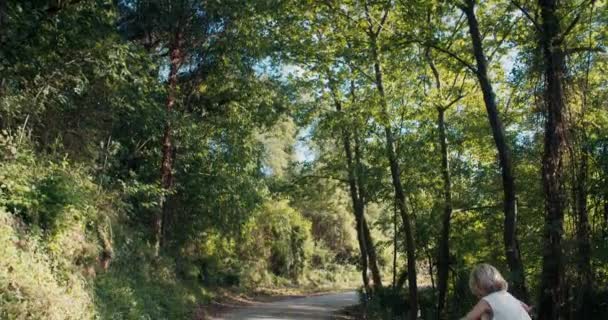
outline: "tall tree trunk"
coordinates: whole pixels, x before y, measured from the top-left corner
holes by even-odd
[[[563,77],[565,69],[560,36],[560,22],[556,12],[558,0],[539,0],[541,19],[541,27],[539,40],[542,53],[545,82],[545,123],[544,150],[542,158],[542,178],[545,201],[545,217],[541,287],[539,302],[539,319],[561,319],[565,317],[564,308],[564,298],[565,292],[563,255],[561,246],[565,205],[564,168],[564,155],[566,144],[565,102],[563,88]]]
[[[449,165],[445,122],[445,109],[438,107],[438,124],[441,154],[441,166],[443,185],[444,209],[442,219],[442,227],[439,245],[438,264],[438,319],[446,319],[447,315],[445,311],[449,271],[449,245],[450,223],[452,211],[451,179]]]
[[[589,219],[589,213],[587,205],[588,195],[588,184],[587,186],[589,167],[588,169],[589,156],[593,150],[589,146],[588,138],[585,126],[585,115],[587,107],[589,84],[589,74],[591,63],[591,53],[588,53],[586,61],[585,84],[583,90],[582,103],[581,122],[576,130],[578,134],[580,157],[577,170],[575,187],[576,211],[577,219],[576,230],[578,253],[577,263],[580,286],[576,302],[576,316],[581,319],[587,319],[591,317],[590,311],[592,306],[591,302],[593,287],[593,271],[591,265],[591,227]],[[590,40],[591,43],[591,34],[589,34]]]
[[[579,284],[577,288],[576,314],[579,319],[589,319],[591,306],[590,303],[593,282],[592,278],[591,258],[590,227],[587,203],[588,196],[587,191],[588,159],[588,151],[585,145],[586,141],[583,141],[583,145],[581,155],[575,187],[576,211],[577,220],[576,227],[577,246],[578,250],[577,264],[579,280]]]
[[[601,195],[603,207],[602,232],[604,239],[608,238],[608,185],[605,184],[608,183],[608,165],[602,167],[603,175],[602,173],[604,184],[604,192],[602,196]],[[608,145],[604,145],[602,149],[601,156],[608,156]]]
[[[368,257],[366,243],[364,236],[363,230],[362,221],[358,212],[360,210],[355,210],[356,231],[360,252],[360,258],[362,279],[365,292],[369,297],[372,293],[372,289],[371,291],[368,273],[369,266],[368,261]]]
[[[393,254],[392,277],[392,284],[393,290],[397,289],[397,263],[398,241],[398,226],[397,209],[395,204],[393,211]]]
[[[401,181],[400,172],[400,168],[395,149],[394,137],[390,123],[388,109],[384,87],[380,58],[378,51],[377,40],[373,33],[370,30],[369,34],[371,45],[371,52],[374,65],[375,79],[375,83],[379,94],[383,117],[382,121],[384,126],[386,141],[386,150],[390,168],[392,182],[394,189],[395,201],[403,222],[406,240],[407,269],[409,296],[409,319],[414,320],[417,318],[418,308],[417,275],[416,268],[416,252],[413,231],[410,216],[407,210],[405,192]]]
[[[378,265],[376,252],[372,237],[365,217],[365,201],[364,196],[365,192],[362,180],[360,166],[360,153],[358,144],[355,140],[355,155],[353,155],[353,148],[351,144],[351,135],[348,129],[342,128],[342,140],[347,162],[348,179],[349,189],[356,221],[357,230],[356,230],[359,243],[361,257],[362,271],[362,279],[367,293],[370,294],[369,282],[369,278],[367,274],[368,268],[372,270],[372,277],[374,284],[376,291],[382,287],[381,277]],[[338,97],[333,80],[328,73],[331,90],[337,112],[342,112],[342,105]]]
[[[524,268],[517,239],[516,226],[516,194],[512,160],[510,149],[506,141],[504,126],[500,118],[496,99],[487,69],[487,61],[483,49],[482,38],[475,13],[475,0],[466,0],[466,6],[461,7],[467,18],[477,68],[476,73],[482,92],[493,136],[498,153],[502,179],[504,208],[504,227],[503,238],[506,258],[510,271],[511,288],[515,296],[523,300],[528,300],[528,294],[525,282]]]
[[[378,265],[378,260],[375,245],[365,217],[365,210],[361,210],[361,215],[363,223],[363,232],[365,237],[368,256],[368,261],[374,283],[374,288],[377,290],[382,288],[382,279],[380,269]],[[367,197],[365,185],[363,180],[364,176],[361,150],[360,147],[361,142],[356,127],[353,131],[355,147],[354,145],[355,163],[355,174],[357,185],[359,192],[359,200],[364,209],[367,202],[366,197]],[[354,101],[354,84],[351,83],[351,94]]]
[[[441,174],[443,182],[443,209],[441,233],[438,248],[437,286],[438,290],[437,319],[447,319],[447,292],[449,273],[449,241],[451,218],[453,209],[451,187],[451,179],[448,152],[448,143],[446,134],[445,111],[452,105],[462,98],[458,97],[446,106],[437,106],[438,117],[437,124],[439,135],[439,143],[441,155]],[[435,87],[440,92],[442,88],[441,78],[432,58],[431,51],[427,49],[426,57],[435,79]]]
[[[160,172],[161,180],[161,188],[163,192],[160,203],[161,210],[155,217],[154,225],[156,241],[155,248],[157,256],[164,243],[166,236],[167,223],[170,216],[170,207],[167,199],[174,183],[173,171],[174,157],[174,148],[172,134],[172,115],[176,100],[177,82],[178,72],[183,60],[181,49],[182,45],[181,33],[177,31],[170,47],[170,69],[168,77],[168,81],[166,107],[166,115],[164,131],[162,142],[162,156]]]
[[[602,233],[604,238],[608,238],[608,194],[605,194],[603,197],[603,214]]]
[[[368,224],[362,211],[361,219],[362,223],[364,239],[366,240],[366,247],[368,255],[368,264],[370,269],[372,273],[372,279],[374,283],[374,289],[378,290],[382,288],[382,283],[380,270],[377,262],[378,260],[376,251],[372,236],[369,229]]]
[[[397,279],[396,285],[395,287],[399,289],[403,287],[405,284],[408,278],[408,274],[407,267],[406,269],[401,271],[398,276]]]
[[[6,33],[5,35],[6,31],[5,25],[7,24],[7,2],[6,0],[2,0],[1,2],[0,0],[0,44],[4,44]]]
[[[350,138],[346,129],[342,129],[342,138],[344,151],[346,156],[347,164],[349,190],[352,202],[356,223],[357,238],[359,243],[361,262],[363,284],[367,293],[370,294],[369,281],[367,272],[369,267],[367,240],[365,239],[364,226],[365,222],[362,218],[364,217],[364,205],[360,200],[360,192],[357,186],[356,177],[354,168],[352,151]],[[337,111],[341,113],[341,106],[340,102],[336,100],[335,103]],[[338,99],[335,96],[334,99]]]
[[[417,276],[416,265],[416,259],[415,246],[411,221],[405,202],[405,193],[400,178],[400,169],[397,160],[394,148],[394,142],[392,132],[390,127],[385,127],[386,142],[386,147],[390,165],[391,177],[395,192],[395,200],[403,221],[406,239],[407,270],[409,295],[410,315],[410,319],[414,320],[417,318],[418,308]]]

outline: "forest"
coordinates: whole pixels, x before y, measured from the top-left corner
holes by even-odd
[[[357,289],[365,319],[456,319],[464,316],[478,300],[469,290],[469,275],[475,264],[491,263],[507,278],[510,294],[532,306],[533,319],[605,319],[608,312],[608,14],[607,0],[0,0],[0,319],[207,319],[204,309],[224,289],[250,293],[262,288],[316,290]]]

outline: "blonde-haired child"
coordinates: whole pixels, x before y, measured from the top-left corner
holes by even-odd
[[[508,284],[496,268],[488,264],[479,264],[472,270],[469,281],[469,286],[473,294],[480,299],[471,311],[462,319],[471,320],[487,320],[491,319],[496,320],[530,320],[529,312],[531,308],[508,293]]]

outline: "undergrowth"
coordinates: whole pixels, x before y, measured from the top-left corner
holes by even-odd
[[[166,248],[159,256],[155,256],[148,227],[145,223],[157,194],[155,186],[134,180],[110,187],[104,186],[89,169],[62,158],[44,157],[37,155],[27,146],[16,147],[9,137],[3,136],[0,146],[0,223],[0,319],[193,319],[198,306],[208,303],[219,289],[229,287],[241,292],[272,291],[298,293],[349,287],[358,276],[354,266],[337,264],[331,252],[321,243],[312,243],[309,222],[285,201],[265,202],[241,228],[241,234],[228,237],[217,231],[210,230],[177,246]]]

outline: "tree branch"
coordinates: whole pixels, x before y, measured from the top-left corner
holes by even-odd
[[[454,209],[453,212],[454,213],[472,211],[479,211],[487,209],[498,209],[503,207],[500,205],[490,205],[488,206],[469,207],[468,208]]]
[[[598,46],[596,47],[582,47],[568,48],[564,50],[564,55],[570,55],[575,53],[586,52],[604,53],[608,52],[603,48]]]
[[[367,0],[364,0],[364,11],[365,15],[368,25],[368,31],[370,34],[371,35],[375,35],[375,33],[373,29],[373,23],[370,12]]]
[[[526,18],[532,23],[536,30],[536,31],[540,32],[541,30],[541,28],[537,21],[533,18],[525,8],[515,0],[511,0],[510,2],[523,13]]]
[[[558,42],[562,43],[565,38],[574,28],[580,19],[581,17],[581,13],[583,12],[579,12],[562,34],[559,36],[558,41]]]
[[[502,38],[498,43],[492,52],[488,57],[488,61],[492,61],[495,55],[512,31],[514,26],[516,25],[519,20],[519,18],[517,18],[509,27],[507,30],[507,31]]]
[[[375,32],[375,36],[378,37],[384,26],[388,17],[390,10],[391,0],[387,0],[387,4],[384,9],[384,12],[378,27],[377,31]]]
[[[422,45],[424,47],[432,48],[453,58],[471,71],[476,74],[477,72],[477,68],[473,66],[473,65],[462,58],[455,53],[445,48],[439,46],[432,42],[418,39],[409,39],[397,44],[400,45],[405,45],[415,43]]]
[[[447,104],[444,108],[445,109],[447,109],[459,101],[466,96],[464,95],[460,95],[458,96]]]
[[[338,8],[335,8],[331,3],[329,0],[326,0],[322,2],[331,10],[346,18],[348,20],[352,22],[357,22],[357,21],[347,14]]]
[[[460,57],[456,54],[448,50],[438,46],[432,43],[426,43],[422,45],[425,45],[438,51],[448,55],[456,60],[471,71],[476,74],[478,72],[476,68],[470,63],[466,61],[462,58]]]
[[[346,62],[346,64],[353,69],[354,69],[361,73],[364,77],[373,82],[377,81],[376,80],[375,78],[366,73],[366,72],[356,65],[355,65],[351,62],[350,61]]]
[[[559,37],[557,41],[561,43],[569,33],[573,30],[580,20],[581,17],[583,12],[584,12],[584,8],[582,8],[575,17],[569,25],[561,35]],[[594,5],[596,0],[591,0],[590,4]],[[581,6],[585,6],[585,4],[581,4]]]

